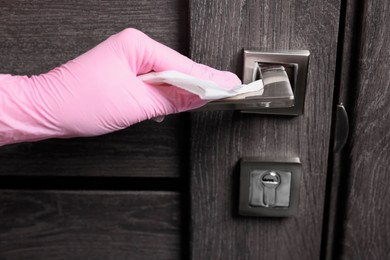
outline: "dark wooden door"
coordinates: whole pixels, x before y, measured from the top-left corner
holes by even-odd
[[[328,259],[390,259],[390,221],[388,217],[390,213],[390,110],[389,106],[390,102],[390,50],[390,18],[388,14],[390,7],[390,2],[385,0],[371,1],[355,1],[347,0],[344,4],[345,17],[342,22],[343,26],[342,34],[343,48],[340,54],[339,89],[338,101],[344,103],[348,111],[350,120],[350,138],[342,153],[335,155],[333,166],[333,175],[330,192],[328,250]]]
[[[389,187],[390,183],[388,166],[390,161],[389,136],[390,129],[389,108],[390,21],[388,15],[389,1],[255,1],[220,1],[192,0],[190,4],[191,10],[191,54],[194,59],[219,68],[241,72],[242,48],[266,49],[309,49],[311,53],[304,114],[294,118],[240,114],[236,111],[193,113],[191,117],[192,128],[191,137],[191,257],[195,259],[389,259],[390,207]],[[238,215],[238,205],[239,159],[246,156],[265,157],[300,157],[304,168],[298,213],[294,218],[282,219],[244,217]],[[334,153],[333,148],[335,125],[335,104],[344,103],[350,118],[350,137],[342,153]]]
[[[245,1],[227,0],[221,1],[191,0],[191,57],[200,62],[219,68],[241,73],[243,48],[266,50],[285,49],[310,50],[311,54],[306,95],[304,114],[296,117],[284,117],[241,114],[237,111],[191,113],[192,130],[191,135],[191,255],[193,259],[320,259],[320,254],[331,125],[340,7],[340,1],[267,1],[251,0]],[[283,219],[244,217],[238,215],[238,207],[239,159],[249,157],[300,157],[303,167],[298,214],[294,217]]]

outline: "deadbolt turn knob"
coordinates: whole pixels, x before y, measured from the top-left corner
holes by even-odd
[[[263,190],[264,191],[263,196],[263,202],[265,206],[270,207],[274,206],[276,202],[276,190],[279,185],[280,185],[281,179],[279,174],[275,171],[271,171],[273,170],[267,172],[260,177],[260,184],[264,187]]]

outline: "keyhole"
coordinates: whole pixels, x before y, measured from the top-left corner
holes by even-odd
[[[276,202],[276,189],[280,184],[280,177],[278,173],[274,171],[270,171],[261,176],[260,181],[260,182],[263,187],[263,202],[265,206],[270,207],[274,206]]]

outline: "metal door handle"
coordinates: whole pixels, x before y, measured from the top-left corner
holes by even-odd
[[[298,115],[303,113],[305,91],[306,87],[306,82],[310,52],[306,50],[300,51],[257,52],[259,51],[244,50],[244,56],[243,83],[247,84],[259,79],[263,80],[264,89],[260,91],[220,100],[213,101],[200,110],[239,110],[244,113],[261,114]]]

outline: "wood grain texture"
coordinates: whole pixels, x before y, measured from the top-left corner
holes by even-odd
[[[0,147],[0,175],[14,176],[19,175],[60,176],[110,176],[155,177],[179,177],[185,169],[187,143],[185,129],[186,118],[182,116],[169,116],[161,123],[146,121],[132,126],[124,130],[99,137],[85,138],[76,138],[68,140],[53,139],[40,142],[19,144]]]
[[[20,191],[2,190],[0,194],[0,259],[14,260],[27,259],[36,260],[53,259],[180,259],[180,239],[179,194],[172,192],[92,192]]]
[[[75,57],[88,50],[111,35],[127,27],[135,27],[145,32],[157,40],[183,53],[188,52],[187,20],[188,16],[187,3],[179,0],[159,0],[127,1],[123,0],[81,1],[72,0],[62,1],[36,0],[31,1],[19,0],[14,1],[0,0],[0,73],[23,74],[37,74],[45,72]],[[52,140],[44,142],[15,145],[0,148],[0,175],[58,175],[135,176],[179,176],[183,169],[183,162],[187,154],[183,149],[187,150],[186,119],[178,115],[166,119],[163,123],[145,122],[116,133],[97,138],[64,140]]]
[[[342,204],[342,216],[346,218],[341,220],[343,233],[336,242],[339,247],[338,254],[334,259],[389,259],[390,253],[390,223],[389,219],[390,211],[390,177],[389,173],[390,161],[390,111],[389,107],[390,97],[390,18],[388,14],[390,9],[390,2],[382,0],[383,1],[363,1],[359,10],[360,24],[355,25],[360,29],[357,45],[358,49],[358,55],[355,63],[350,64],[354,66],[355,80],[348,87],[348,91],[353,99],[348,101],[351,122],[350,139],[345,151],[347,159],[344,163],[349,163],[348,167],[349,171],[343,172],[343,179],[347,179],[342,187],[344,196]]]
[[[143,31],[155,39],[182,52],[187,52],[188,41],[187,26],[187,16],[188,12],[186,3],[178,0],[159,0],[155,1],[149,0],[138,1],[134,0],[104,0],[98,1],[90,0],[84,1],[70,0],[64,1],[34,0],[30,1],[22,0],[0,0],[0,55],[2,59],[0,66],[1,73],[25,74],[37,74],[45,72],[74,58],[93,47],[110,36],[128,27],[133,27]]]
[[[284,117],[253,115],[244,115],[237,112],[208,112],[192,114],[191,149],[191,193],[192,201],[191,210],[192,220],[191,249],[192,259],[320,259],[321,234],[330,129],[339,14],[339,1],[263,1],[251,0],[247,1],[225,0],[218,1],[192,0],[190,4],[191,26],[190,56],[196,60],[218,68],[241,72],[242,49],[309,49],[311,53],[304,115],[297,117]],[[304,170],[301,182],[300,199],[297,216],[285,219],[245,217],[238,216],[238,205],[239,159],[246,156],[267,157],[297,156],[301,158]]]

